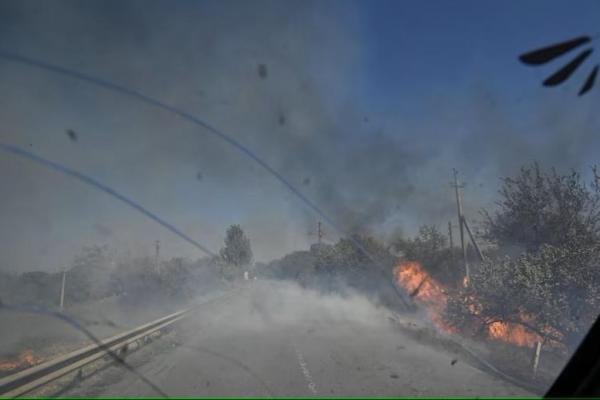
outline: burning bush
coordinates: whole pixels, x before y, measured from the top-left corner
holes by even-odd
[[[430,319],[441,329],[448,332],[455,332],[454,327],[446,323],[444,319],[444,313],[446,309],[448,298],[447,292],[443,285],[441,284],[427,273],[420,263],[413,261],[404,261],[394,268],[394,275],[396,283],[407,291],[410,297],[418,300],[425,308]]]
[[[452,287],[456,287],[462,283],[463,275],[463,269],[456,261],[460,260],[462,256],[459,248],[452,248],[448,247],[446,236],[440,232],[436,226],[424,225],[419,228],[419,233],[414,239],[398,239],[392,244],[395,250],[403,253],[403,257],[408,260],[417,260],[426,267],[428,274],[445,285]]]
[[[545,173],[538,164],[528,167],[523,167],[517,176],[505,179],[501,189],[498,211],[492,216],[485,211],[485,238],[496,245],[495,251],[487,251],[487,260],[471,266],[471,280],[467,287],[459,287],[447,295],[445,320],[461,332],[503,339],[521,345],[531,346],[537,341],[574,347],[596,317],[600,304],[600,269],[597,264],[600,259],[600,201],[599,178],[594,168],[594,182],[587,186],[576,172],[561,176],[555,169]],[[428,262],[437,263],[435,254],[442,255],[440,248],[418,246],[424,239],[416,239],[410,244],[418,249],[425,248],[424,254],[415,253],[428,269]]]
[[[538,340],[563,344],[570,348],[574,348],[595,318],[600,307],[599,285],[597,269],[594,262],[600,254],[595,250],[589,253],[582,249],[576,254],[571,253],[569,249],[545,245],[535,252],[525,253],[516,258],[505,256],[500,258],[489,260],[472,270],[470,285],[460,291],[449,300],[447,312],[448,319],[458,326],[464,326],[476,320],[477,331],[490,331],[493,335],[512,334],[520,337],[519,344],[531,345]]]
[[[561,175],[553,168],[547,173],[536,164],[522,168],[515,177],[506,178],[500,191],[499,209],[493,216],[485,212],[485,236],[497,244],[499,256],[483,264],[473,275],[473,285],[468,289],[473,293],[461,293],[452,311],[457,314],[470,306],[469,296],[475,296],[481,304],[481,316],[488,324],[495,320],[515,322],[548,339],[561,341],[570,348],[574,347],[596,317],[600,304],[600,271],[598,264],[600,253],[600,182],[596,167],[592,169],[594,178],[590,185],[585,184],[577,172]]]
[[[536,327],[536,321],[521,310],[516,303],[501,302],[491,304],[497,308],[490,308],[479,300],[480,292],[473,289],[474,283],[460,291],[449,290],[427,273],[420,263],[413,261],[401,262],[394,270],[397,284],[407,290],[414,299],[424,307],[429,317],[441,331],[482,336],[515,344],[521,346],[533,346],[537,341],[541,341],[545,338],[556,342],[563,339],[559,332],[546,326],[540,328]],[[491,279],[487,281],[490,285],[498,284],[497,280]],[[477,275],[477,284],[482,275]],[[493,300],[489,297],[482,297],[488,300]],[[501,295],[506,294],[495,291]]]

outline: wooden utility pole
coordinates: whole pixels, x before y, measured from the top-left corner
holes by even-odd
[[[66,276],[66,272],[67,271],[63,270],[62,275],[62,279],[60,295],[60,310],[62,311],[64,308],[64,298],[65,290]]]
[[[155,270],[158,271],[159,267],[159,257],[160,247],[160,243],[157,239],[155,242]]]
[[[322,225],[321,221],[318,221],[318,233],[317,231],[318,237],[318,244],[321,245],[323,236]]]
[[[465,241],[464,226],[464,219],[461,198],[460,194],[459,189],[464,187],[464,185],[459,185],[458,180],[458,173],[456,169],[453,169],[454,181],[451,185],[455,190],[457,206],[458,220],[462,253],[465,271],[466,285],[470,280],[470,275],[468,262],[467,255],[467,250]]]
[[[484,256],[479,246],[476,241],[474,236],[465,218],[463,216],[463,223],[466,230],[469,235],[471,241],[481,261],[485,260]]]
[[[448,230],[449,244],[450,254],[452,265],[453,267],[455,263],[454,254],[454,246],[453,239],[452,226],[451,221],[448,221]]]

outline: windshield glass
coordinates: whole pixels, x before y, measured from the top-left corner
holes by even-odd
[[[478,2],[474,1],[61,1],[0,1],[0,183],[3,189],[0,204],[0,394],[38,396],[324,396],[541,395],[552,384],[600,311],[600,195],[598,163],[599,94],[595,85],[598,57],[593,53],[600,3],[589,1]],[[25,372],[34,365],[61,378],[44,380]],[[66,356],[60,367],[51,362]]]

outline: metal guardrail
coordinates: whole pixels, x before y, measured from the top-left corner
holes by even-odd
[[[108,350],[116,352],[127,345],[164,328],[182,318],[190,309],[186,309],[175,313],[106,339],[100,341],[102,345],[93,344],[59,357],[0,379],[0,397],[16,397],[31,391],[47,383],[63,376],[106,355]]]
[[[125,332],[100,341],[101,344],[93,344],[80,349],[0,379],[0,397],[7,398],[18,397],[59,378],[107,355],[109,350],[113,354],[128,345],[152,334],[178,321],[197,308],[217,300],[233,296],[239,291],[234,289],[234,292],[227,295],[222,295],[180,311],[171,314]]]

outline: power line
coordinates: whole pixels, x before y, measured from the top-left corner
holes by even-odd
[[[213,257],[217,255],[187,235],[171,224],[133,200],[123,195],[101,182],[78,171],[59,163],[42,157],[17,146],[8,144],[0,143],[0,149],[21,157],[35,162],[50,169],[57,171],[74,178],[106,193],[128,205],[159,224],[173,233],[207,254]]]
[[[372,262],[377,265],[383,266],[361,243],[350,235],[314,203],[293,186],[284,176],[264,161],[253,151],[238,141],[232,136],[220,130],[201,119],[191,114],[166,103],[137,91],[94,76],[61,66],[7,51],[0,50],[0,58],[67,76],[79,80],[87,82],[105,89],[131,97],[150,105],[166,110],[203,128],[210,133],[231,145],[266,170],[304,203],[310,209],[318,215],[338,232],[346,237]],[[390,277],[385,278],[393,287],[396,293],[407,307],[410,303],[407,297],[392,282]],[[212,255],[212,253],[171,226],[169,230],[177,233],[181,237]]]

